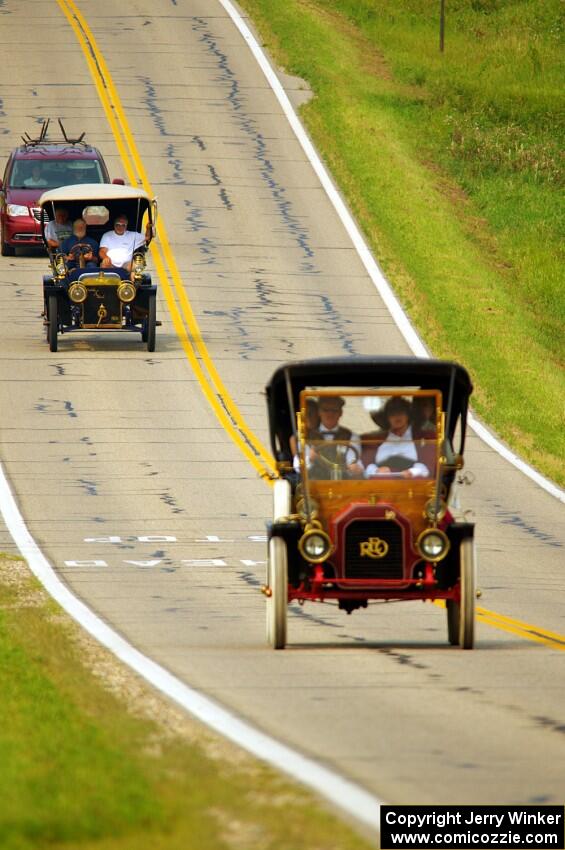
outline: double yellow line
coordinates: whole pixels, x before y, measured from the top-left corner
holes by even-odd
[[[477,620],[498,629],[516,635],[521,638],[536,642],[557,650],[565,651],[565,636],[516,619],[481,607],[477,607]]]
[[[247,426],[224,385],[211,359],[203,340],[169,243],[164,223],[160,217],[158,245],[152,244],[152,255],[169,309],[174,327],[188,359],[206,397],[223,427],[260,475],[270,481],[275,471],[273,458]],[[140,185],[153,198],[153,193],[111,76],[91,30],[73,0],[57,0],[81,46],[122,159],[129,182],[133,185]],[[482,608],[477,608],[477,618],[490,626],[545,645],[554,649],[565,650],[565,636],[520,621]]]
[[[275,472],[274,461],[270,453],[249,429],[222,381],[212,361],[203,339],[171,249],[164,223],[160,217],[159,230],[159,243],[151,246],[152,254],[175,330],[204,394],[222,425],[245,456],[263,478],[270,480]],[[56,0],[75,33],[84,54],[104,110],[111,128],[130,184],[139,185],[153,198],[153,192],[110,73],[92,32],[73,0]]]

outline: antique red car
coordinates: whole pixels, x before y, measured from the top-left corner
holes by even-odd
[[[468,650],[474,646],[476,579],[474,529],[457,508],[456,480],[463,463],[468,400],[473,388],[467,371],[457,363],[417,358],[359,358],[312,360],[287,364],[277,369],[266,389],[272,447],[277,463],[272,521],[268,525],[268,561],[266,585],[268,642],[278,650],[287,644],[287,604],[331,600],[347,613],[379,601],[442,600],[447,610],[448,642]]]

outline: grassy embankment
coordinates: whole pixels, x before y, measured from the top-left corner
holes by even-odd
[[[303,120],[341,188],[388,277],[427,344],[436,356],[457,358],[469,368],[475,382],[474,409],[518,451],[552,479],[565,483],[565,440],[563,436],[565,385],[565,306],[561,238],[563,215],[562,192],[563,102],[560,57],[564,29],[560,0],[454,0],[447,4],[445,54],[438,50],[439,3],[411,0],[239,0],[257,25],[267,50],[286,71],[304,77],[316,95],[301,111]]]
[[[4,850],[252,850],[368,850],[369,844],[323,810],[311,795],[191,721],[181,712],[160,698],[66,618],[29,575],[23,562],[0,557],[0,847]]]

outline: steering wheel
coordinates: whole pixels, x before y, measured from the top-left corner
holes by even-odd
[[[349,465],[346,460],[349,450],[353,451],[354,455],[354,460],[350,463],[358,463],[360,456],[360,452],[357,446],[349,440],[328,440],[315,446],[316,457],[320,460],[322,464],[331,470],[336,479],[342,479],[347,466]],[[333,458],[329,457],[324,453],[335,447],[336,451],[332,452]]]
[[[87,243],[78,242],[74,245],[70,249],[68,253],[72,256],[74,260],[78,260],[82,256],[84,256],[90,253],[94,253],[92,246]]]

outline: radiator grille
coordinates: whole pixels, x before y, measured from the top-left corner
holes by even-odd
[[[396,522],[388,520],[359,520],[351,522],[346,531],[344,571],[345,577],[359,579],[365,578],[374,579],[400,579],[404,578],[403,567],[403,552],[402,529]],[[372,558],[367,555],[361,555],[362,548],[361,544],[370,542],[371,538],[383,541],[387,544],[388,550],[384,556],[379,558]],[[380,550],[387,548],[380,544],[376,544]]]
[[[39,222],[41,221],[41,216],[42,212],[41,208],[37,207],[31,208],[31,212],[35,220]],[[46,224],[49,220],[49,219],[46,211],[44,209],[43,214],[43,219]]]
[[[101,286],[99,287],[87,285],[88,294],[86,300],[83,305],[83,322],[85,326],[106,328],[111,327],[121,327],[122,322],[121,311],[121,303],[117,296],[117,287],[113,286]]]

